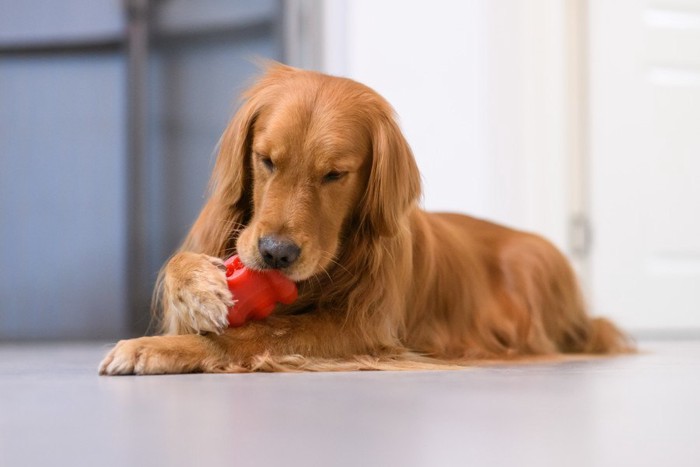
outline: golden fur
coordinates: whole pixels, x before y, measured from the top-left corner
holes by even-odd
[[[541,237],[462,215],[428,213],[419,209],[420,177],[413,155],[395,121],[390,105],[372,90],[353,81],[274,64],[246,94],[244,102],[223,135],[213,176],[211,195],[179,252],[163,267],[158,286],[164,335],[121,341],[100,365],[101,374],[314,370],[441,368],[487,360],[507,360],[581,353],[606,354],[625,352],[633,348],[625,336],[608,320],[588,317],[571,267],[557,249]],[[283,235],[302,247],[299,259],[282,272],[299,283],[300,299],[292,306],[280,306],[270,318],[237,328],[226,328],[227,307],[235,303],[226,286],[221,259],[237,252],[249,267],[264,268],[257,245],[261,235]]]

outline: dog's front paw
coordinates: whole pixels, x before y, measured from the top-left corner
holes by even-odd
[[[100,364],[99,370],[101,375],[158,375],[174,373],[189,373],[203,371],[216,371],[222,369],[226,361],[221,361],[221,355],[215,351],[211,339],[194,334],[179,336],[165,336],[143,337],[119,341]]]
[[[164,360],[161,356],[161,352],[147,342],[153,338],[146,337],[146,338],[123,340],[118,343],[103,360],[99,367],[99,374],[104,375],[154,374],[168,373]]]
[[[165,274],[163,303],[165,321],[169,332],[176,334],[211,332],[219,334],[228,327],[228,308],[234,305],[234,300],[227,286],[225,273],[226,269],[221,259],[202,254],[186,253],[180,253],[173,258],[168,265]]]
[[[99,369],[100,375],[128,375],[132,374],[141,375],[166,374],[200,372],[216,372],[231,371],[232,365],[229,357],[216,343],[217,336],[202,336],[194,334],[187,335],[144,337],[120,341],[101,362]]]

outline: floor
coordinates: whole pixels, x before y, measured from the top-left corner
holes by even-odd
[[[429,372],[306,374],[191,375],[138,377],[97,377],[96,367],[109,346],[92,344],[26,346],[0,345],[0,466],[277,466],[700,466],[700,341],[642,342],[644,353],[635,356],[580,362]]]

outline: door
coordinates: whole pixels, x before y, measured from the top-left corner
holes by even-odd
[[[593,303],[595,311],[613,317],[627,328],[640,334],[660,333],[697,333],[700,329],[700,0],[675,1],[591,0],[590,5],[590,134],[591,218],[594,232],[591,268]]]

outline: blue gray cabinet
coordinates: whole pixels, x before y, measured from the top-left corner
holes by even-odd
[[[203,203],[217,139],[237,105],[237,96],[256,73],[255,57],[281,59],[281,5],[278,1],[172,0],[151,1],[144,101],[139,106],[145,133],[135,160],[130,124],[134,118],[129,79],[128,15],[123,11],[128,2],[108,0],[13,1],[0,0],[0,340],[97,339],[125,337],[145,332],[149,322],[150,291],[160,265],[179,244]]]

